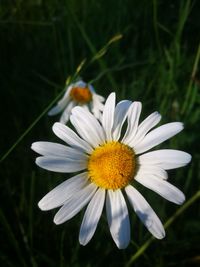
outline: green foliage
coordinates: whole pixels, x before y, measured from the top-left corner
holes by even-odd
[[[0,224],[0,265],[8,267],[35,266],[61,266],[85,266],[199,266],[199,247],[200,225],[199,194],[200,174],[199,163],[200,157],[199,148],[200,84],[199,62],[200,58],[199,19],[200,5],[199,1],[129,0],[63,0],[59,1],[49,0],[1,0],[0,5],[0,37],[1,69],[0,73],[1,89],[1,176],[0,187],[1,191]],[[132,240],[128,248],[123,251],[118,250],[111,239],[104,215],[101,219],[94,237],[86,247],[78,245],[78,233],[83,212],[70,221],[60,226],[55,226],[52,221],[55,211],[44,213],[38,209],[37,204],[43,195],[69,176],[51,173],[40,169],[34,163],[35,155],[30,149],[31,143],[38,140],[55,140],[51,128],[55,118],[48,118],[46,113],[62,94],[66,79],[73,79],[79,75],[86,81],[91,81],[99,94],[106,96],[112,91],[116,91],[119,99],[142,100],[144,117],[157,109],[163,116],[162,122],[181,121],[185,123],[185,130],[162,147],[168,146],[189,152],[193,157],[192,163],[187,167],[170,172],[170,182],[178,186],[186,195],[188,201],[180,208],[143,189],[144,194],[163,222],[166,222],[167,236],[163,241],[154,240],[131,210]]]

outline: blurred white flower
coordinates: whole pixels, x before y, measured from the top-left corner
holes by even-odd
[[[89,109],[94,115],[97,119],[100,119],[103,108],[104,97],[97,94],[96,93],[93,86],[90,84],[85,83],[85,82],[81,80],[74,83],[73,83],[66,87],[66,91],[64,95],[60,101],[58,102],[56,106],[51,109],[48,113],[48,115],[53,116],[51,115],[56,115],[61,112],[62,112],[62,114],[60,118],[60,122],[64,124],[66,124],[69,119],[71,112],[72,108],[76,106],[81,106],[86,109]]]
[[[36,158],[36,164],[45,169],[56,172],[67,173],[80,172],[59,185],[42,198],[38,205],[43,210],[48,210],[62,206],[54,217],[54,223],[60,224],[65,222],[77,214],[82,208],[88,204],[82,222],[79,235],[79,242],[85,246],[91,239],[94,234],[105,203],[108,223],[113,240],[120,249],[126,248],[130,241],[130,227],[128,211],[124,195],[125,194],[133,209],[149,231],[158,239],[164,238],[165,232],[162,223],[148,203],[135,187],[137,182],[150,189],[173,203],[180,204],[185,200],[184,194],[177,188],[167,181],[167,170],[181,167],[190,162],[191,157],[188,153],[178,150],[164,149],[143,153],[179,133],[183,128],[183,124],[179,122],[168,123],[153,129],[160,122],[161,116],[158,112],[154,112],[139,124],[139,119],[141,111],[141,103],[124,100],[115,105],[115,94],[111,93],[104,106],[101,123],[89,111],[79,107],[73,108],[70,120],[78,134],[68,127],[60,123],[54,123],[53,132],[69,146],[48,142],[36,142],[32,144],[32,149],[43,156]],[[122,127],[127,118],[127,128],[122,135]]]

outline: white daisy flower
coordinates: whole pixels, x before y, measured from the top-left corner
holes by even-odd
[[[97,119],[100,119],[103,108],[104,97],[100,95],[96,94],[96,93],[93,86],[84,82],[81,80],[74,83],[73,83],[66,87],[66,91],[64,95],[60,101],[58,102],[56,106],[51,109],[48,113],[48,115],[53,116],[51,115],[56,115],[61,112],[62,112],[62,114],[60,118],[60,122],[64,124],[66,124],[69,119],[71,112],[72,108],[78,105],[78,106],[82,106],[83,108],[88,109],[92,112]]]
[[[108,223],[112,237],[118,248],[122,249],[126,248],[130,241],[130,227],[128,211],[124,195],[126,196],[137,215],[154,237],[160,239],[165,236],[165,231],[160,220],[145,199],[133,185],[137,182],[150,189],[173,203],[180,204],[185,200],[184,194],[178,189],[167,181],[167,170],[184,166],[191,161],[191,157],[188,153],[178,150],[164,149],[143,153],[180,132],[183,128],[183,124],[179,122],[168,123],[151,130],[160,122],[161,116],[158,112],[154,112],[139,124],[139,119],[141,111],[141,103],[124,100],[115,105],[115,93],[111,93],[106,102],[100,123],[88,110],[79,107],[74,107],[70,120],[78,134],[68,127],[60,123],[54,123],[53,132],[69,146],[48,142],[36,142],[32,144],[32,149],[43,156],[36,158],[36,165],[51,171],[64,173],[79,172],[78,174],[60,184],[40,200],[39,205],[40,209],[45,210],[61,207],[54,217],[54,223],[59,224],[66,222],[74,216],[87,205],[80,229],[79,238],[80,244],[85,245],[89,242],[94,234],[105,203]],[[127,127],[124,134],[122,134],[122,127],[127,118]]]

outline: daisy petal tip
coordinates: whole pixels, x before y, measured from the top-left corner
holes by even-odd
[[[53,220],[53,222],[57,225],[61,224],[62,222],[59,221],[56,216],[55,216]]]
[[[72,108],[70,117],[71,119],[71,116],[75,114],[82,109],[82,107],[76,106]]]
[[[161,120],[162,118],[162,115],[157,111],[156,111],[153,113],[154,117],[154,118],[158,124]]]
[[[192,159],[192,155],[186,152],[182,152],[183,157],[182,162],[182,166],[185,166],[190,163]]]
[[[48,168],[45,161],[45,157],[44,156],[40,156],[36,158],[35,163],[36,165],[43,169],[49,170],[51,169],[48,169]]]
[[[181,132],[184,128],[184,124],[181,122],[177,122],[177,128],[178,126]]]
[[[58,122],[54,123],[52,127],[52,131],[55,133],[57,129],[58,126]]]
[[[155,237],[160,240],[165,238],[166,234],[164,230],[164,228],[162,232],[161,232],[156,236]]]
[[[143,104],[139,101],[134,101],[132,102],[138,105],[142,105]]]
[[[81,246],[85,246],[89,243],[87,242],[89,241],[83,240],[79,238],[79,242]]]
[[[47,114],[49,116],[53,116],[54,115],[51,109]]]
[[[39,148],[40,150],[40,146],[42,142],[38,141],[31,144],[31,149],[37,153],[39,153],[40,155]]]
[[[112,101],[115,101],[116,99],[116,93],[115,92],[111,92],[107,98],[107,101],[105,102],[108,102],[108,99],[112,99]]]
[[[61,134],[59,133],[65,131],[65,124],[63,120],[63,122],[59,121],[61,122],[55,122],[52,127],[52,132],[53,130],[54,134],[58,136],[58,134]]]
[[[183,130],[184,128],[184,124],[181,122],[172,122],[167,124],[165,124],[169,126],[170,124],[170,127],[174,130],[175,134],[177,134]]]
[[[185,201],[185,199],[186,199],[184,194],[182,192],[182,195],[177,202],[178,205],[182,205]]]
[[[187,160],[186,164],[189,164],[190,163],[192,159],[192,155],[188,153],[187,154],[186,152],[187,156],[186,162]]]
[[[179,192],[178,193],[175,197],[174,195],[174,199],[171,200],[171,202],[177,204],[177,205],[181,205],[185,202],[186,198],[183,192],[178,189]]]
[[[124,237],[120,240],[115,239],[115,241],[114,239],[116,246],[119,248],[117,249],[123,250],[121,249],[126,249],[128,246],[130,242],[130,237]]]
[[[62,123],[58,122],[55,122],[52,127],[53,130],[58,128]]]
[[[134,106],[138,106],[137,107],[140,111],[142,108],[142,102],[138,101],[133,101],[132,103],[132,107]]]
[[[158,117],[160,121],[162,117],[162,116],[157,110],[155,113]]]
[[[40,161],[41,157],[37,157],[35,160],[36,166],[37,164],[40,168],[41,166],[40,165]]]
[[[116,93],[115,92],[111,92],[109,96],[115,97],[116,95]]]
[[[36,165],[40,166],[38,164],[38,162],[39,161],[37,157],[35,160]]]
[[[47,210],[45,207],[43,200],[41,199],[38,203],[38,205],[39,209],[43,211]]]
[[[31,144],[31,148],[34,152],[35,151],[35,147],[37,142],[35,142]]]
[[[116,244],[118,248],[118,249],[122,250],[127,248],[129,244],[129,241],[128,243]]]

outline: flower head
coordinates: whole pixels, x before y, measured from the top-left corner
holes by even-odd
[[[101,123],[89,111],[79,107],[74,108],[70,117],[71,122],[77,132],[62,124],[56,122],[53,126],[54,133],[68,145],[46,142],[36,142],[32,144],[32,149],[43,156],[36,158],[36,164],[45,169],[52,171],[65,173],[78,172],[80,173],[60,184],[39,201],[39,207],[43,210],[49,210],[61,206],[54,218],[55,224],[61,224],[75,216],[83,207],[87,206],[82,222],[79,235],[79,242],[85,246],[91,239],[95,231],[105,203],[108,223],[113,240],[120,249],[126,248],[130,240],[130,225],[128,211],[124,195],[125,195],[136,213],[145,226],[158,240],[165,236],[163,225],[153,210],[145,199],[134,186],[137,182],[152,190],[173,203],[180,204],[185,200],[184,194],[178,189],[167,181],[167,170],[181,167],[190,162],[191,156],[183,151],[168,149],[164,149],[147,152],[148,150],[179,133],[183,128],[183,124],[179,122],[168,123],[151,130],[160,122],[161,116],[157,111],[153,113],[140,123],[141,103],[124,100],[115,105],[115,94],[111,93],[104,106]],[[127,126],[124,134],[122,134],[122,127],[127,120]]]
[[[101,96],[97,94],[96,93],[92,85],[86,83],[81,80],[80,81],[73,83],[66,87],[66,91],[64,95],[60,101],[58,102],[56,106],[51,109],[48,113],[49,116],[55,115],[63,111],[63,112],[60,118],[60,122],[64,124],[68,122],[71,112],[72,108],[76,106],[81,106],[86,109],[89,109],[94,115],[97,119],[100,119],[102,110],[103,110],[103,106],[102,102],[104,101],[104,97]]]

